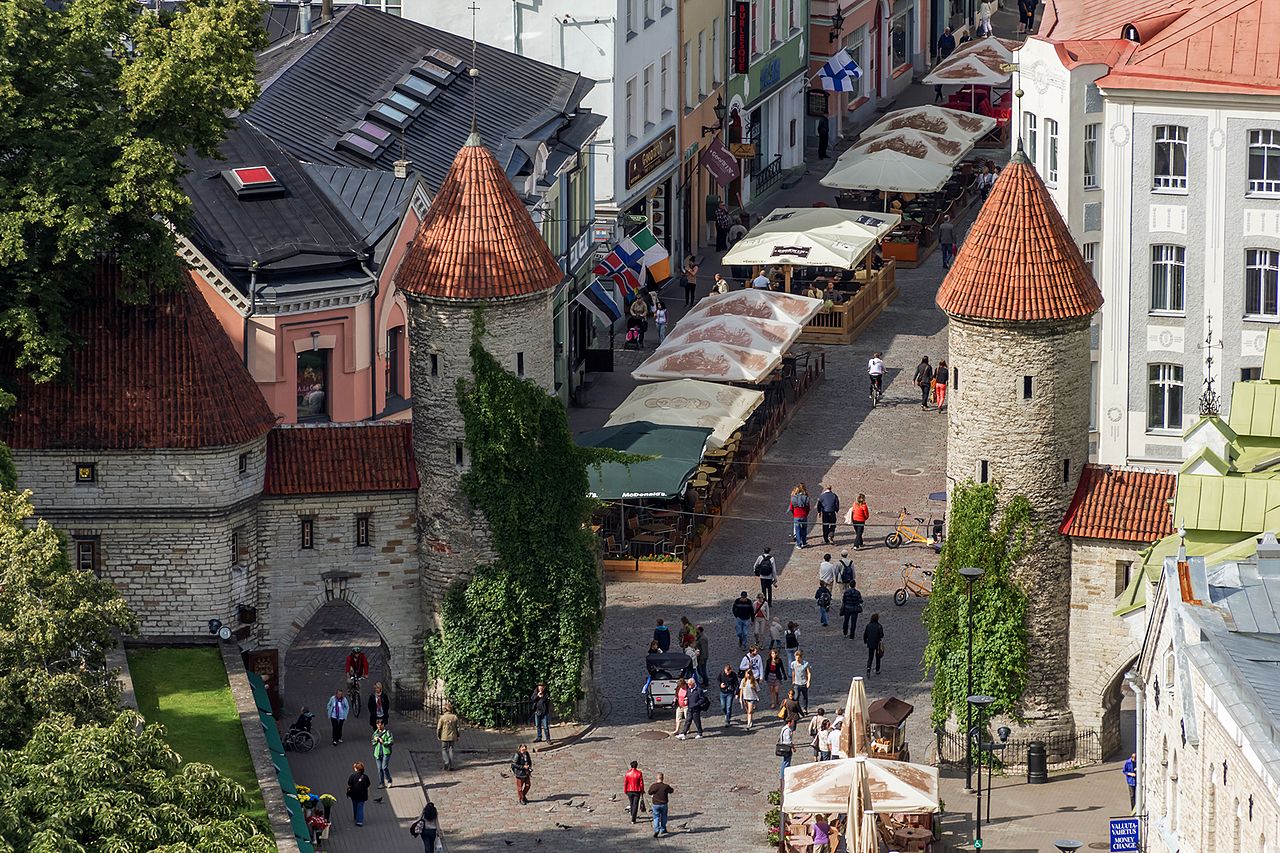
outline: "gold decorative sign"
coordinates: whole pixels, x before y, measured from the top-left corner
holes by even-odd
[[[757,150],[755,145],[751,143],[729,143],[729,149],[733,156],[739,159],[754,159],[757,155]]]
[[[626,161],[626,185],[628,189],[634,186],[654,172],[675,155],[676,145],[676,135],[675,128],[671,128],[640,151]]]

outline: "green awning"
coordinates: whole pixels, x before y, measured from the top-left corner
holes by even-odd
[[[579,446],[608,448],[631,454],[655,457],[630,464],[612,463],[588,466],[589,496],[603,500],[638,499],[666,499],[680,496],[702,459],[711,428],[663,425],[645,421],[638,421],[586,432],[577,439]]]
[[[263,713],[272,714],[273,710],[271,705],[269,696],[263,680],[260,676],[252,672],[248,672],[247,676],[258,710]]]
[[[285,752],[281,738],[275,722],[275,718],[268,714],[259,712],[260,721],[263,728],[265,739],[269,749],[273,753],[283,756]]]
[[[310,831],[306,823],[302,807],[296,798],[286,795],[285,800],[286,807],[289,813],[291,827],[302,853],[313,853],[314,847],[310,841]]]

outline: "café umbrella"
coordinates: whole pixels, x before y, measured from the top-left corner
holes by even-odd
[[[786,351],[799,335],[803,327],[788,322],[728,315],[687,318],[678,324],[673,332],[664,340],[663,347],[707,342],[728,344],[748,349],[778,353]]]
[[[967,113],[933,105],[920,105],[887,113],[863,132],[863,138],[889,131],[909,128],[934,134],[948,138],[975,141],[985,136],[997,126],[997,119],[973,113]]]
[[[709,427],[712,431],[707,438],[707,446],[720,448],[729,441],[731,435],[742,426],[764,399],[762,391],[691,379],[683,379],[639,385],[612,413],[606,427],[641,421],[673,426]]]
[[[701,462],[711,427],[673,426],[644,421],[636,421],[586,432],[576,439],[581,447],[606,448],[647,458],[629,462],[605,462],[586,466],[589,486],[588,496],[600,500],[617,500],[670,499],[683,495],[686,485]]]
[[[901,128],[873,134],[864,133],[856,145],[840,156],[846,158],[886,151],[891,151],[907,156],[953,167],[973,146],[973,140],[957,140],[912,128]]]
[[[939,191],[951,178],[954,171],[951,166],[901,154],[890,150],[881,150],[873,153],[853,155],[839,160],[819,182],[823,186],[839,189],[855,189],[922,194]]]
[[[783,321],[803,326],[823,308],[823,300],[793,294],[768,291],[753,288],[705,297],[690,311],[681,322],[688,322],[694,318],[723,316],[727,315]]]
[[[641,380],[678,379],[689,378],[723,382],[743,382],[758,385],[781,364],[781,354],[718,343],[702,342],[659,347],[646,361],[632,371],[632,377]]]
[[[857,814],[868,808],[879,814],[929,814],[939,812],[938,769],[927,765],[859,756],[790,766],[784,773],[783,802],[788,813],[831,813],[847,811],[858,789]],[[854,785],[860,773],[865,773],[866,790]]]
[[[825,266],[852,269],[888,234],[899,225],[901,218],[898,214],[826,208],[778,208],[764,218],[724,256],[722,263],[731,266]],[[787,273],[788,293],[790,277],[789,269]]]

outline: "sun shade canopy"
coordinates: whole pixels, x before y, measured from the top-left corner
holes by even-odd
[[[789,322],[802,326],[820,311],[823,305],[823,300],[785,293],[753,289],[749,289],[705,297],[687,314],[682,322],[697,318],[729,315],[767,319]]]
[[[967,43],[955,51],[946,59],[937,65],[922,81],[927,84],[940,85],[999,85],[1009,82],[1013,69],[1013,51],[1021,46],[1014,40],[988,37]]]
[[[853,268],[889,233],[900,224],[901,218],[898,214],[828,208],[781,208],[773,211],[735,244],[721,262],[727,265],[793,265]]]
[[[579,446],[608,448],[631,454],[654,457],[629,464],[607,462],[597,465],[588,465],[589,497],[605,500],[640,499],[668,499],[682,495],[689,480],[701,461],[711,429],[706,427],[670,426],[643,420],[586,432],[577,438]]]
[[[706,444],[714,448],[722,447],[733,433],[742,426],[764,399],[762,392],[712,382],[684,379],[640,385],[613,412],[605,426],[614,426],[641,421],[671,426],[687,426],[711,428]]]
[[[858,761],[865,762],[870,793],[870,809],[880,814],[925,814],[938,812],[938,769],[924,765],[869,758],[847,758],[788,767],[785,772],[783,802],[788,813],[842,813],[848,810]]]
[[[901,128],[877,133],[867,132],[860,137],[856,145],[841,155],[841,159],[850,159],[858,156],[887,151],[952,167],[973,148],[973,139],[950,139],[940,135],[911,128]]]
[[[744,348],[726,344],[705,342],[669,346],[664,343],[653,355],[631,373],[635,379],[646,380],[695,378],[713,381],[759,384],[781,364],[781,354]]]
[[[998,123],[995,118],[950,109],[934,105],[924,105],[895,111],[886,114],[862,133],[864,139],[880,133],[908,128],[942,136],[954,140],[977,140],[988,134]]]
[[[820,181],[823,186],[839,189],[858,189],[918,193],[936,192],[943,187],[953,174],[951,166],[905,155],[889,150],[880,150],[873,153],[853,155],[838,161]]]

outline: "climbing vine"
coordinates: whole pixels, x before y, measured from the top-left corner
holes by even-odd
[[[932,676],[932,723],[941,726],[951,715],[963,716],[969,694],[967,681],[968,605],[965,579],[958,570],[969,565],[983,569],[983,574],[973,585],[973,695],[986,694],[995,698],[988,715],[1016,714],[1016,706],[1026,686],[1029,658],[1025,620],[1027,597],[1011,576],[1012,569],[1027,551],[1034,532],[1032,508],[1026,497],[1017,494],[1000,506],[998,484],[957,483],[951,494],[948,532],[924,616],[928,637],[923,659],[924,670]]]
[[[610,455],[574,444],[563,405],[536,384],[507,372],[483,346],[483,314],[477,311],[470,352],[474,378],[458,381],[457,392],[465,423],[465,441],[472,463],[462,479],[466,496],[488,521],[496,560],[476,567],[472,579],[452,584],[444,599],[440,631],[428,640],[426,650],[429,672],[442,680],[461,717],[488,725],[513,721],[502,717],[501,704],[530,696],[538,682],[545,682],[555,706],[568,709],[580,696],[581,673],[586,654],[595,641],[602,619],[602,592],[594,539],[586,523],[594,504],[588,494],[587,465]]]

